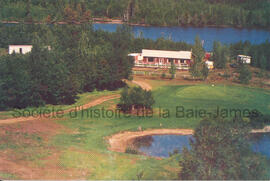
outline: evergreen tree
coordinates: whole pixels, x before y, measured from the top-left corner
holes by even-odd
[[[226,67],[227,57],[227,50],[226,46],[222,46],[220,42],[218,42],[214,41],[213,46],[213,56],[212,58],[214,62],[214,67],[220,69],[222,69]]]
[[[267,68],[267,60],[265,56],[266,55],[262,55],[260,59],[260,68],[264,70],[268,69]]]
[[[241,83],[244,84],[248,84],[249,82],[252,78],[252,74],[247,65],[243,64],[241,65],[240,66],[240,67],[238,71],[239,75],[239,78],[238,78]]]
[[[189,71],[194,78],[197,78],[201,77],[202,73],[201,75],[201,65],[200,67],[201,63],[195,61],[194,64],[193,62],[189,70]]]
[[[174,79],[176,76],[176,67],[173,61],[171,61],[171,65],[170,70],[169,70],[171,75],[171,79]]]
[[[0,97],[0,109],[5,109],[10,107],[13,108],[24,108],[28,106],[36,106],[43,105],[44,102],[38,92],[35,92],[35,88],[33,82],[29,73],[28,66],[26,63],[26,56],[12,54],[11,56],[2,56],[0,60]]]
[[[194,61],[198,63],[203,61],[203,59],[205,55],[205,51],[204,51],[201,39],[200,40],[199,36],[196,36],[195,39],[195,43],[193,47],[192,52],[195,57],[195,60]]]
[[[195,129],[194,139],[190,139],[191,149],[189,150],[185,148],[182,154],[182,158],[179,163],[182,169],[179,174],[179,179],[188,180],[210,180],[214,179],[223,180],[246,180],[269,179],[268,171],[269,165],[265,159],[265,158],[260,155],[253,152],[248,142],[248,137],[251,128],[241,120],[227,121],[217,118],[213,120],[206,119],[200,122],[199,126]]]
[[[208,76],[209,72],[209,70],[206,64],[204,63],[203,62],[202,75],[203,79],[206,80]]]
[[[194,57],[192,64],[190,68],[190,72],[192,76],[198,78],[202,77],[203,64],[204,64],[203,60],[205,55],[205,52],[202,45],[202,42],[198,36],[196,36],[195,41],[195,43],[193,47],[192,53]]]

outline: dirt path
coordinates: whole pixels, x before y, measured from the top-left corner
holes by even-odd
[[[107,101],[115,99],[120,98],[120,95],[118,94],[113,94],[115,95],[106,96],[99,98],[88,103],[84,105],[80,106],[79,106],[76,108],[87,109],[97,105],[101,104]],[[72,109],[65,110],[64,113],[68,113],[72,110],[74,110],[74,108],[70,108]]]
[[[120,96],[119,94],[115,94],[113,95],[105,96],[92,101],[84,105],[80,106],[77,107],[77,111],[79,109],[86,109],[100,104],[107,101],[114,99],[120,98]],[[39,117],[41,116],[36,117],[30,116],[31,117],[26,117],[12,118],[0,120],[0,125],[6,124],[10,124],[15,123],[27,121],[35,121],[43,119],[49,119],[51,118]],[[72,109],[64,110],[64,113],[67,113],[74,109],[75,108],[70,108]]]
[[[149,130],[133,132],[123,132],[115,134],[108,138],[107,139],[109,143],[110,147],[108,149],[112,151],[121,152],[125,152],[126,148],[128,144],[131,140],[136,138],[139,137],[151,135],[190,135],[194,133],[194,131],[190,129],[152,129],[154,130]]]
[[[132,80],[132,82],[138,85],[144,89],[147,90],[152,90],[151,84],[150,86],[148,83],[142,81],[136,80]]]
[[[95,106],[107,101],[114,99],[120,98],[120,96],[119,94],[115,94],[113,95],[105,96],[92,101],[86,104],[81,106],[77,106],[76,109],[79,110],[83,109],[87,109],[91,107]],[[0,120],[0,125],[6,124],[10,124],[15,123],[27,121],[34,121],[44,119],[48,119],[50,118],[39,117],[41,116],[35,117],[31,116],[29,117],[23,117],[15,118],[11,118]],[[132,81],[132,82],[142,87],[142,88],[147,90],[151,90],[152,88],[148,83],[141,81],[136,80]],[[72,109],[64,110],[64,112],[65,114],[71,111],[72,110],[74,110],[74,108],[70,108]]]

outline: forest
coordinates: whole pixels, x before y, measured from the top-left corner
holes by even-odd
[[[0,106],[2,109],[10,107],[21,108],[28,106],[38,106],[46,103],[53,104],[71,104],[75,102],[77,93],[89,91],[106,89],[111,90],[116,89],[123,85],[121,79],[129,77],[133,63],[127,56],[128,51],[127,46],[130,40],[130,33],[123,28],[114,33],[94,32],[91,25],[75,26],[71,25],[57,26],[49,27],[45,25],[20,25],[22,26],[1,27],[1,47],[6,48],[8,44],[29,44],[33,45],[32,52],[24,55],[18,54],[6,55],[0,56]],[[47,46],[51,46],[51,50],[48,50]]]
[[[36,22],[43,22],[52,23],[61,21],[70,22],[90,22],[92,17],[113,18],[122,19],[131,23],[137,23],[161,26],[217,26],[221,27],[224,26],[254,28],[269,28],[270,24],[270,2],[267,0],[260,0],[258,1],[250,0],[168,0],[84,0],[27,0],[0,0],[0,18],[3,22],[4,20],[13,21]]]
[[[215,68],[224,68],[226,67],[226,63],[229,63],[228,60],[236,59],[237,55],[248,55],[252,57],[251,66],[259,68],[262,70],[270,70],[270,58],[269,60],[270,54],[270,43],[267,39],[264,43],[258,44],[252,44],[248,41],[235,43],[228,45],[223,45],[219,42],[215,41],[213,44],[213,55],[212,59],[214,63]]]
[[[161,38],[154,40],[134,36],[129,26],[125,25],[121,26],[114,32],[107,32],[100,30],[94,30],[92,24],[72,25],[61,25],[23,24],[9,25],[0,24],[0,109],[15,108],[24,108],[28,106],[38,106],[46,104],[71,104],[75,102],[77,93],[89,92],[96,90],[114,90],[125,85],[121,79],[130,79],[132,75],[133,59],[127,55],[132,52],[140,52],[144,48],[149,49],[172,50],[193,50],[194,55],[197,46],[201,43],[198,36],[194,45],[188,44],[184,42],[175,42],[169,39]],[[254,45],[248,42],[241,42],[228,45],[224,45],[218,42],[214,42],[213,49],[213,58],[216,68],[226,68],[226,64],[231,60],[235,59],[238,54],[244,54],[252,56],[252,66],[260,68],[263,70],[270,70],[270,44],[267,40],[264,44]],[[14,44],[33,45],[32,51],[27,54],[17,54],[7,55],[8,46]],[[199,49],[200,54],[203,56],[204,49]],[[51,46],[51,50],[48,50],[47,46]]]
[[[181,42],[173,42],[169,40],[159,39],[155,41],[141,38],[137,39],[134,38],[129,26],[123,26],[118,28],[116,32],[111,33],[102,31],[94,31],[91,24],[79,25],[56,25],[50,26],[38,24],[23,24],[8,26],[0,24],[0,49],[2,50],[0,56],[0,109],[15,108],[24,108],[28,106],[38,106],[46,104],[71,104],[75,102],[77,93],[89,92],[96,90],[114,90],[124,85],[121,79],[129,79],[132,72],[133,62],[132,58],[128,57],[128,53],[139,51],[144,47],[155,49],[179,49],[190,50],[192,46]],[[27,54],[7,54],[8,45],[13,44],[33,45],[32,51]],[[47,46],[51,46],[51,50],[48,50]]]

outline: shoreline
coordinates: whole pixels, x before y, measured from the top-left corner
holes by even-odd
[[[117,152],[125,153],[126,149],[130,144],[130,142],[137,138],[146,136],[161,135],[192,135],[194,134],[194,130],[190,129],[162,129],[158,128],[160,129],[150,129],[142,131],[125,131],[114,134],[105,138],[108,143],[108,150],[112,151]],[[270,133],[270,126],[266,126],[262,129],[252,129],[251,132],[252,134],[261,133]]]
[[[250,132],[252,133],[256,133],[254,134],[259,133],[270,133],[270,126],[265,126],[264,128],[260,129],[254,129]]]
[[[244,27],[225,25],[200,25],[196,26],[192,25],[154,25],[142,23],[140,23],[124,22],[124,21],[120,19],[100,18],[92,18],[92,22],[91,23],[96,24],[117,24],[119,25],[126,24],[130,26],[152,27],[165,27],[169,28],[173,27],[190,28],[215,28],[219,29],[226,28],[231,28],[241,30],[245,30],[243,29],[250,30],[259,30],[270,31],[270,28],[266,27],[265,28],[255,27]],[[22,23],[27,24],[60,24],[58,25],[67,24],[73,24],[77,25],[90,23],[91,22],[83,22],[75,21],[71,23],[65,22],[66,21],[48,22],[38,22],[12,21],[4,20],[0,22],[3,24],[18,24]]]
[[[117,152],[121,152],[124,153],[131,140],[135,139],[136,138],[145,136],[162,135],[190,135],[194,134],[194,130],[190,129],[147,129],[149,130],[139,131],[126,131],[118,133],[117,133],[106,138],[109,144],[108,150]]]

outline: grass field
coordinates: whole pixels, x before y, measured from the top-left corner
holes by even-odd
[[[67,110],[68,109],[74,108],[74,107],[83,105],[93,100],[103,96],[119,93],[120,91],[118,90],[116,91],[96,91],[89,93],[89,92],[87,93],[79,94],[76,103],[71,105],[47,105],[37,108],[40,110],[45,110],[43,109],[52,110],[52,108],[57,109]],[[0,120],[3,119],[13,118],[13,114],[17,112],[14,111],[17,111],[22,112],[22,110],[14,109],[15,110],[4,111],[0,112]],[[34,107],[28,107],[24,109],[23,110],[27,110],[31,111],[30,112],[36,109],[38,109]]]
[[[154,128],[195,128],[201,119],[197,117],[176,118],[176,106],[182,106],[186,109],[204,109],[209,112],[214,111],[218,105],[223,108],[240,108],[257,109],[264,113],[270,113],[270,93],[261,89],[248,88],[237,86],[227,86],[219,85],[215,86],[207,85],[181,85],[167,86],[164,82],[158,86],[158,82],[152,81],[153,90],[156,103],[154,107],[154,115],[148,118],[144,117],[133,116],[128,118],[123,116],[110,118],[108,117],[81,116],[81,111],[74,119],[68,114],[61,120],[55,120],[51,123],[58,125],[62,128],[51,128],[59,131],[51,135],[45,131],[29,133],[28,132],[20,133],[10,128],[12,127],[18,128],[26,127],[28,123],[24,123],[10,126],[0,126],[0,157],[3,156],[9,157],[20,163],[29,165],[42,173],[52,165],[57,165],[56,169],[60,170],[63,179],[137,179],[138,173],[143,173],[142,179],[177,179],[177,174],[180,170],[178,163],[180,155],[165,159],[150,158],[146,156],[112,152],[107,149],[108,145],[106,137],[121,131],[128,130],[136,130],[140,125],[143,129]],[[114,109],[119,99],[108,101],[91,109],[93,110]],[[0,172],[0,178],[30,178],[11,171]],[[80,104],[91,98],[104,94],[110,94],[107,92],[101,93],[94,93],[92,97],[91,93],[81,96]],[[165,118],[161,118],[159,112],[160,107],[169,110],[170,116]],[[48,172],[37,176],[43,176],[47,178],[53,178],[53,172]],[[30,155],[26,159],[25,155]],[[67,170],[69,174],[65,173]]]

